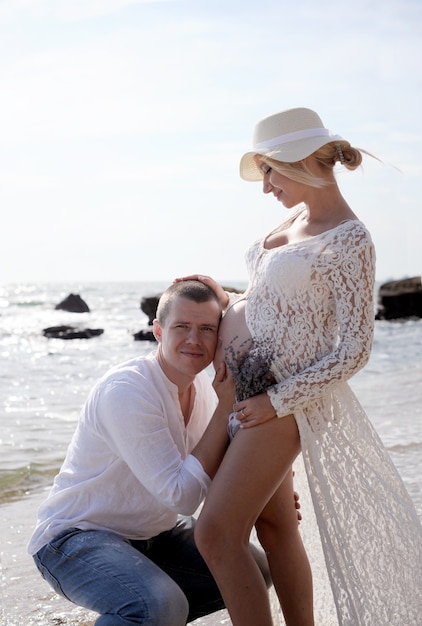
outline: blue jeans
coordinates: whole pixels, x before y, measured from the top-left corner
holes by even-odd
[[[78,605],[99,613],[95,626],[127,626],[138,624],[153,626],[183,626],[190,621],[224,608],[224,604],[216,583],[199,553],[194,542],[194,518],[182,518],[174,528],[148,540],[142,541],[129,541],[109,531],[69,529],[61,533],[34,555],[34,560],[43,577],[57,593]]]

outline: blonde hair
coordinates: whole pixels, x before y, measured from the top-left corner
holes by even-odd
[[[339,140],[339,141],[328,143],[317,150],[311,155],[323,169],[332,172],[335,165],[338,162],[349,170],[355,170],[361,165],[363,154],[372,155],[364,150],[352,147],[346,140]],[[269,156],[255,155],[259,162],[265,162],[274,170],[295,181],[314,187],[320,188],[332,184],[332,180],[315,174],[308,166],[305,159],[292,163],[283,162],[273,159]]]

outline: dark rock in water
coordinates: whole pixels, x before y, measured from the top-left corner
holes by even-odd
[[[377,320],[391,320],[414,317],[418,318],[422,318],[422,289],[421,276],[387,282],[380,286],[378,294],[378,308],[375,318]]]
[[[55,310],[62,310],[70,312],[80,313],[85,312],[90,312],[89,308],[85,301],[82,299],[80,295],[71,293],[61,302],[55,306]]]
[[[141,298],[140,309],[147,315],[148,319],[148,324],[151,325],[156,316],[156,312],[159,300],[162,294],[155,294],[157,295],[146,296]],[[231,287],[224,286],[223,289],[228,292],[235,293],[241,293],[244,291],[242,290]]]
[[[87,328],[83,329],[79,329],[71,326],[62,325],[60,326],[55,326],[47,328],[43,330],[43,335],[48,338],[57,338],[65,340],[78,339],[87,339],[101,335],[105,331],[102,329],[91,329]]]
[[[140,308],[143,312],[148,318],[148,324],[151,325],[156,316],[156,312],[158,304],[161,294],[156,294],[158,295],[145,296],[141,298]]]
[[[138,341],[151,341],[156,342],[156,340],[152,331],[146,330],[141,330],[138,332],[133,334],[134,339]]]

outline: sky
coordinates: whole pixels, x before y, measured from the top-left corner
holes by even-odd
[[[0,282],[135,281],[171,281],[174,277],[199,272],[223,281],[247,279],[244,257],[247,246],[279,224],[289,213],[274,198],[263,195],[261,184],[241,181],[238,170],[240,156],[251,148],[253,129],[258,120],[286,108],[305,106],[318,112],[326,127],[381,159],[365,158],[361,170],[337,173],[339,185],[350,206],[371,231],[377,250],[377,281],[420,275],[422,271],[422,79],[422,2],[418,0],[267,0],[264,4],[247,0],[0,0]]]

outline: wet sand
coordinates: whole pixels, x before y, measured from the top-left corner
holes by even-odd
[[[45,497],[46,493],[39,493],[18,501],[2,504],[0,508],[0,523],[1,527],[0,540],[0,626],[62,626],[67,625],[92,626],[99,615],[74,605],[57,595],[41,577],[26,549],[26,545],[35,523],[37,507]],[[230,620],[226,611],[221,611],[191,623],[197,626],[213,626],[230,625]]]
[[[47,494],[46,490],[9,503],[0,504],[0,626],[93,626],[98,615],[74,605],[56,594],[42,578],[26,550],[26,546],[35,524],[37,508]],[[300,527],[312,566],[314,577],[316,622],[317,626],[337,626],[338,622],[328,581],[312,506],[307,488],[303,468],[296,466],[295,487],[300,492],[303,520]],[[192,626],[229,626],[231,622],[226,611],[221,611],[192,622]],[[270,590],[270,596],[275,626],[282,626],[284,623],[274,591]]]

